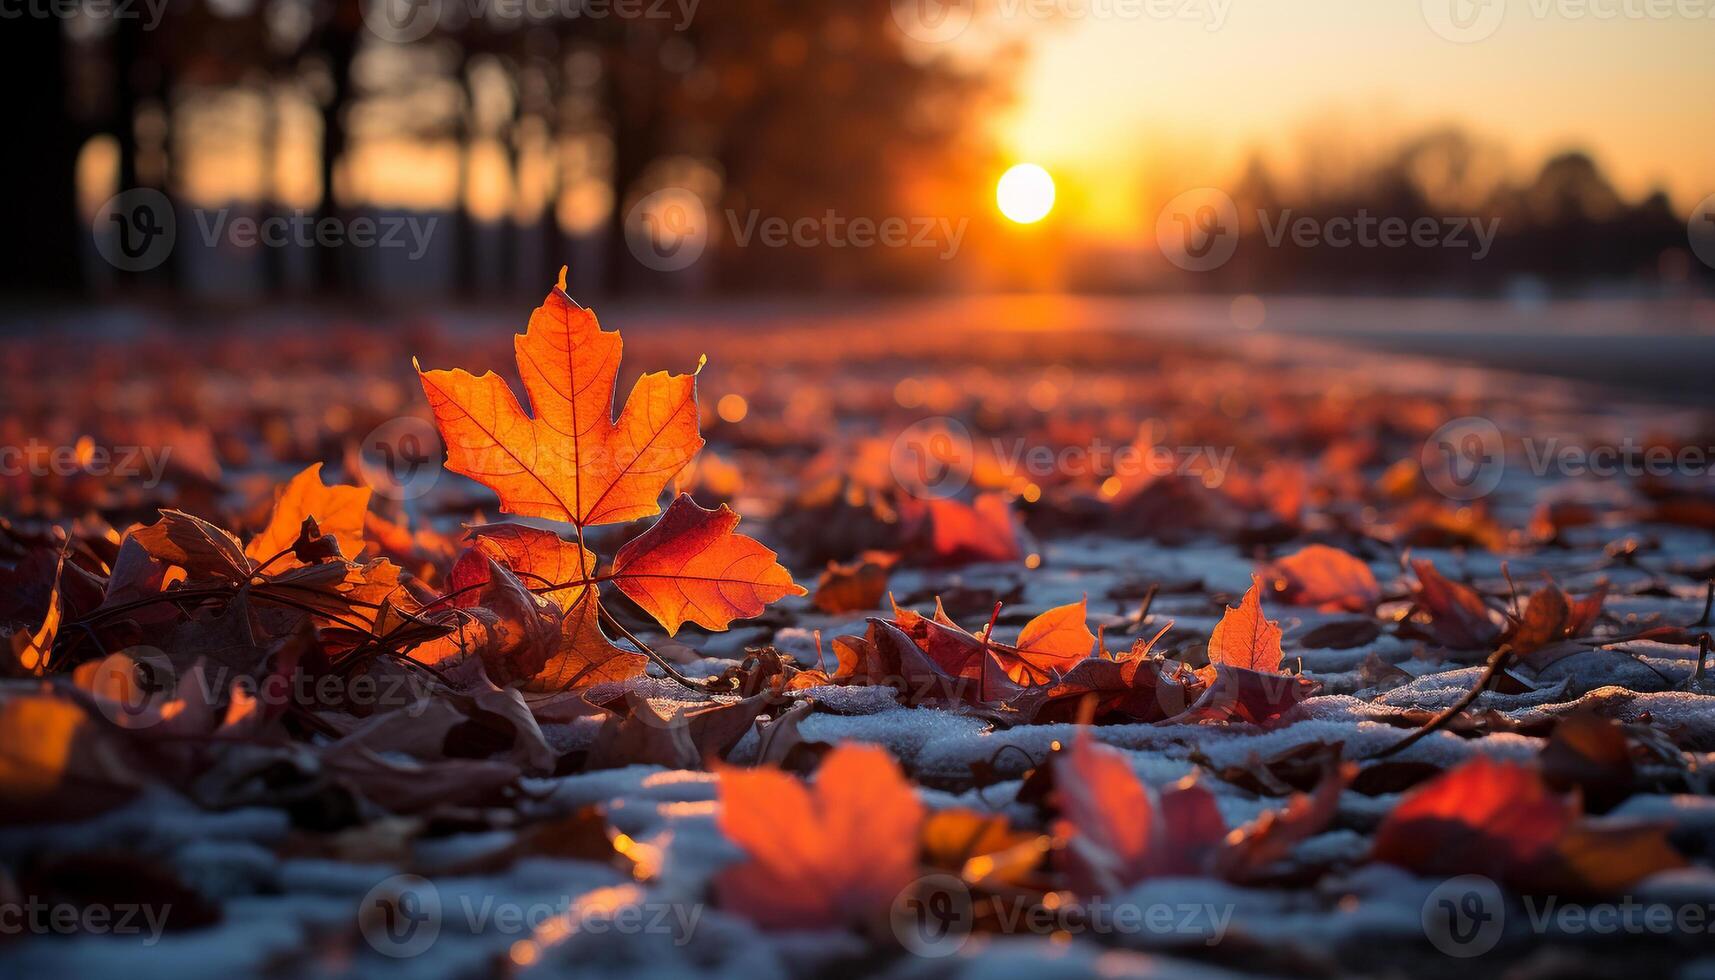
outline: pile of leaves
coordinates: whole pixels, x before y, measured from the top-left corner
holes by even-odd
[[[1038,911],[1120,898],[1152,881],[1188,877],[1237,888],[1328,888],[1353,867],[1388,865],[1425,877],[1488,875],[1515,892],[1594,898],[1621,896],[1651,876],[1709,859],[1670,824],[1602,817],[1639,794],[1707,793],[1706,761],[1715,735],[1655,725],[1632,691],[1576,681],[1629,661],[1661,678],[1654,690],[1705,698],[1708,602],[1701,619],[1611,612],[1615,595],[1682,601],[1715,567],[1651,558],[1661,540],[1622,534],[1600,552],[1599,580],[1570,593],[1546,572],[1591,573],[1562,558],[1645,515],[1687,531],[1704,521],[1695,487],[1638,487],[1638,499],[1608,512],[1550,501],[1507,528],[1482,506],[1449,507],[1387,448],[1430,429],[1426,404],[1306,402],[1288,387],[1258,394],[1260,427],[1292,432],[1296,455],[1240,459],[1221,480],[1196,460],[1173,474],[1054,473],[1022,484],[977,456],[962,492],[922,496],[900,485],[884,438],[841,431],[813,441],[800,426],[827,410],[806,367],[795,397],[802,417],[740,428],[726,397],[714,419],[698,405],[702,360],[689,374],[643,373],[619,403],[622,340],[566,294],[565,276],[512,340],[526,401],[493,372],[415,370],[446,464],[493,495],[455,485],[439,514],[378,498],[367,485],[329,485],[316,461],[235,508],[218,464],[172,483],[177,500],[129,501],[118,484],[33,486],[20,514],[0,526],[0,801],[6,823],[67,824],[169,793],[209,812],[262,806],[286,811],[313,851],[408,820],[415,838],[502,830],[515,842],[495,861],[543,854],[617,868],[649,884],[661,874],[661,853],[600,807],[545,811],[539,794],[547,783],[629,765],[714,773],[717,826],[736,853],[700,894],[762,930],[842,929],[862,938],[872,963],[899,954],[900,904],[938,879],[954,878],[978,900],[974,929],[1007,928],[987,899]],[[1196,576],[1096,559],[1081,570],[1106,589],[1053,605],[1032,601],[1055,547],[1094,535],[1152,542],[1150,555],[1211,546],[1243,556],[1249,587],[1218,591]],[[949,772],[859,740],[816,738],[842,721],[885,711],[922,712],[969,721],[996,750]],[[1504,565],[1502,580],[1439,570],[1468,554],[1544,555],[1542,584],[1522,597]],[[847,410],[875,415],[948,396],[923,381],[851,385]],[[1048,444],[1074,442],[1102,428],[1080,415],[990,419]],[[1234,761],[1216,750],[1237,740],[1350,722],[1355,739],[1288,738],[1290,745]],[[1211,413],[1205,394],[1178,393],[1180,416],[1204,438],[1237,442],[1230,403]],[[1449,762],[1447,740],[1536,739],[1530,759],[1481,753]],[[738,531],[730,501],[759,501],[779,552]],[[8,863],[0,890],[41,881],[65,854]],[[1390,702],[1390,693],[1458,673],[1458,691],[1434,701]],[[154,865],[109,872],[140,887],[193,889]],[[173,928],[206,929],[220,918],[215,903],[184,900]],[[1139,765],[1151,753],[1193,766],[1192,776],[1152,783]],[[782,563],[823,565],[813,598]],[[1630,646],[1682,651],[1683,677]],[[535,958],[565,936],[539,931],[526,952]],[[363,473],[353,453],[330,453],[324,462]],[[1244,820],[1223,813],[1223,800],[1253,803]],[[700,453],[712,423],[726,454]],[[1358,834],[1362,846],[1306,847]]]

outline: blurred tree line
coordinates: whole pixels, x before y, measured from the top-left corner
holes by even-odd
[[[689,279],[699,288],[738,289],[922,284],[946,271],[919,250],[733,249],[728,225],[750,214],[787,217],[981,213],[995,161],[976,124],[1001,96],[1006,58],[962,63],[901,36],[886,0],[395,0],[389,10],[406,20],[429,9],[439,25],[425,36],[384,39],[373,26],[379,7],[354,0],[160,0],[158,24],[140,2],[133,16],[16,20],[9,64],[29,140],[10,200],[31,241],[8,276],[26,289],[71,291],[104,280],[114,288],[184,290],[200,253],[193,246],[209,210],[232,205],[258,219],[296,214],[309,221],[397,211],[444,210],[435,241],[453,292],[471,295],[539,280],[570,259],[578,289],[609,294],[653,290]],[[90,257],[90,215],[111,192],[152,187],[173,199],[180,245],[165,266],[127,277]],[[359,294],[369,291],[382,258],[347,247],[245,249],[245,278],[260,294]],[[687,188],[702,200],[709,252],[691,276],[674,279],[636,259],[626,237],[637,233],[637,203],[668,187]]]
[[[1417,292],[1450,289],[1475,292],[1673,288],[1699,282],[1715,285],[1715,272],[1690,253],[1685,212],[1697,202],[1682,202],[1679,210],[1661,189],[1627,201],[1588,153],[1573,149],[1551,156],[1518,178],[1504,145],[1452,125],[1422,131],[1370,152],[1352,150],[1352,140],[1333,126],[1303,136],[1297,179],[1282,178],[1259,156],[1252,156],[1233,191],[1242,237],[1231,263],[1209,276],[1208,287],[1301,292]],[[1426,218],[1443,228],[1443,243],[1428,247],[1292,247],[1290,224],[1307,217],[1324,229],[1332,221],[1362,213],[1412,222]],[[1475,241],[1474,221],[1493,229],[1493,243],[1485,247]]]

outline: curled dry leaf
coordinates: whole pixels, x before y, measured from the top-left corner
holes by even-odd
[[[791,775],[769,769],[720,769],[718,828],[745,853],[745,859],[722,870],[714,883],[721,906],[768,929],[834,928],[859,923],[884,915],[900,892],[917,876],[918,833],[925,814],[914,790],[887,752],[879,747],[848,743],[836,747],[825,759],[810,788]]]
[[[159,522],[133,530],[130,535],[154,559],[185,570],[187,581],[194,583],[212,580],[241,585],[249,578],[253,565],[238,540],[230,533],[204,520],[178,510],[162,509]]]
[[[1036,724],[1075,721],[1088,698],[1095,697],[1092,720],[1097,722],[1118,721],[1156,722],[1183,713],[1200,695],[1206,683],[1197,673],[1179,662],[1150,655],[1150,643],[1140,639],[1125,656],[1113,659],[1098,655],[1078,663],[1044,694],[1031,717]],[[1031,701],[1029,693],[1021,701]]]
[[[1564,641],[1588,635],[1593,628],[1606,598],[1607,586],[1603,585],[1582,599],[1572,600],[1552,581],[1527,599],[1522,617],[1510,624],[1503,638],[1519,654],[1535,665],[1545,667],[1548,657],[1534,658],[1529,656]]]
[[[644,655],[615,646],[601,628],[598,586],[586,583],[595,575],[596,559],[593,553],[546,530],[522,525],[500,524],[469,528],[474,544],[456,561],[450,576],[452,603],[461,608],[479,607],[484,600],[477,590],[488,582],[491,563],[513,572],[526,586],[541,589],[540,598],[562,609],[559,641],[533,675],[523,679],[525,688],[536,693],[575,690],[641,675],[648,661]]]
[[[886,594],[889,575],[899,557],[891,552],[865,551],[857,560],[846,564],[830,562],[818,581],[813,600],[815,607],[831,615],[878,609],[882,597]]]
[[[680,769],[696,769],[725,758],[768,705],[769,695],[759,695],[745,699],[661,709],[636,691],[627,691],[622,698],[605,706],[615,714],[606,720],[590,753],[589,767],[606,768],[637,764],[651,764]]]
[[[1452,649],[1490,650],[1501,634],[1486,603],[1473,589],[1445,578],[1428,560],[1413,560],[1410,564],[1417,577],[1417,584],[1413,591],[1413,597],[1419,610],[1429,616],[1429,632],[1436,641]]]
[[[597,560],[595,555],[575,542],[566,541],[551,531],[519,524],[492,524],[466,528],[474,544],[455,563],[449,584],[453,593],[486,580],[486,556],[502,563],[531,588],[563,609],[569,609],[582,597],[587,582],[594,576]],[[454,599],[455,604],[472,605],[467,594]]]
[[[479,658],[488,677],[499,685],[515,684],[537,676],[558,649],[564,613],[556,605],[528,591],[511,571],[489,558],[488,574],[474,606],[448,610],[438,615],[436,620],[456,626],[455,632],[423,644],[411,653],[412,659],[424,664],[451,664],[469,657]]]
[[[1235,881],[1253,880],[1288,854],[1294,845],[1326,828],[1334,816],[1340,796],[1355,770],[1331,760],[1311,794],[1296,794],[1282,809],[1265,811],[1256,821],[1229,833],[1213,794],[1192,776],[1157,794],[1142,784],[1120,751],[1098,744],[1081,732],[1068,753],[1056,761],[1053,784],[1062,815],[1055,832],[1066,840],[1065,859],[1071,886],[1082,895],[1114,895],[1150,877],[1217,875]]]
[[[261,563],[293,548],[306,518],[312,518],[323,533],[335,537],[339,546],[339,553],[349,560],[355,560],[363,548],[365,519],[372,491],[369,487],[325,486],[320,477],[322,464],[318,462],[309,466],[276,491],[272,511],[267,525],[246,546],[244,554],[254,562]],[[288,554],[274,563],[275,569],[294,562],[293,555]]]

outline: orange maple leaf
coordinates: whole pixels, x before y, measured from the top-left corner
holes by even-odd
[[[723,869],[714,883],[722,906],[769,929],[824,928],[862,922],[884,912],[917,875],[918,834],[925,812],[911,784],[884,748],[846,743],[830,751],[817,772],[813,789],[780,770],[720,768],[718,828],[746,853],[748,860]]]
[[[695,394],[695,375],[645,374],[637,381],[616,421],[612,414],[622,343],[620,333],[601,330],[595,315],[568,298],[563,268],[557,286],[534,312],[525,334],[513,337],[517,363],[534,415],[527,415],[507,383],[491,371],[477,378],[461,369],[417,371],[447,448],[447,467],[495,489],[504,512],[565,521],[583,527],[626,521],[658,513],[661,490],[702,447]]]
[[[291,548],[298,539],[305,517],[314,517],[322,532],[336,536],[341,555],[354,561],[364,547],[363,529],[372,491],[366,487],[344,486],[324,486],[320,477],[322,463],[310,465],[277,490],[269,523],[246,546],[245,555],[259,564]],[[297,563],[289,553],[278,560],[274,567],[290,567]]]
[[[741,518],[724,504],[716,510],[703,509],[684,493],[675,499],[664,516],[650,529],[624,545],[616,555],[612,577],[619,588],[674,635],[687,620],[712,630],[724,630],[733,619],[755,617],[769,604],[787,595],[804,595],[806,590],[793,582],[789,572],[775,561],[776,553],[747,536],[732,533]]]
[[[1018,683],[1045,684],[1056,675],[1064,675],[1079,663],[1089,658],[1095,650],[1096,638],[1087,625],[1087,599],[1050,609],[1035,617],[1024,626],[1015,645],[1017,658],[1008,658],[1002,649],[1002,662],[1009,677]]]
[[[1283,658],[1281,629],[1278,622],[1266,619],[1261,608],[1259,583],[1254,576],[1238,607],[1229,607],[1215,628],[1209,641],[1208,656],[1211,665],[1222,665],[1269,673],[1278,673]]]

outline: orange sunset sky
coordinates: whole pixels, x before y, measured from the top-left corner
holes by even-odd
[[[1538,166],[1546,154],[1582,147],[1629,198],[1664,186],[1683,214],[1715,190],[1715,0],[1478,0],[1466,13],[1481,15],[1486,1],[1503,15],[1486,38],[1455,44],[1434,32],[1425,12],[1474,0],[1172,0],[1133,17],[1099,0],[1062,0],[1062,10],[1096,12],[1043,21],[1019,0],[1002,5],[988,23],[979,18],[956,42],[977,51],[997,38],[1023,38],[1031,55],[1018,83],[1018,101],[996,124],[1003,146],[1016,159],[1039,162],[1076,193],[1063,197],[1059,219],[1097,233],[1135,232],[1139,215],[1195,184],[1229,180],[1253,150],[1288,177],[1300,166],[1297,149],[1313,126],[1337,132],[1356,154],[1437,123],[1454,123],[1507,145],[1510,165],[1522,177]]]

